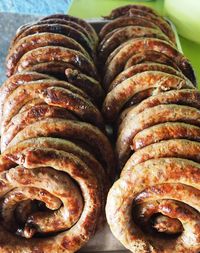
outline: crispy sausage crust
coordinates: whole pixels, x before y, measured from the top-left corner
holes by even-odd
[[[153,126],[143,130],[137,134],[136,135],[133,139],[131,147],[134,150],[140,149],[151,144],[161,141],[171,139],[187,139],[196,141],[200,142],[200,127],[195,126],[190,124],[180,123],[176,123],[169,122],[165,123],[156,125]]]
[[[99,54],[98,56],[100,57],[101,61],[105,62],[107,57],[121,44],[133,38],[141,38],[139,37],[146,38],[144,37],[152,38],[156,38],[168,41],[170,40],[161,32],[157,29],[153,28],[138,26],[132,26],[130,25],[125,27],[117,29],[107,34],[104,38],[99,45]]]
[[[99,51],[102,61],[101,67],[104,72],[104,87],[108,92],[103,107],[103,112],[106,120],[114,126],[114,135],[117,139],[116,150],[118,161],[118,167],[121,172],[120,178],[115,182],[108,194],[106,209],[107,220],[114,235],[129,251],[136,253],[156,253],[187,252],[198,253],[200,249],[200,207],[199,203],[200,195],[199,181],[200,177],[200,155],[200,93],[195,89],[196,81],[192,67],[188,61],[175,47],[175,36],[169,24],[163,19],[147,8],[133,5],[129,5],[113,10],[107,18],[113,20],[104,26],[100,33],[101,41]],[[163,32],[169,39],[159,37]],[[149,24],[144,23],[148,20]]]
[[[74,22],[61,19],[57,18],[51,18],[53,19],[41,20],[40,20],[36,22],[32,22],[27,24],[20,27],[16,33],[16,34],[12,42],[11,47],[11,49],[17,40],[18,42],[19,36],[20,38],[22,34],[31,27],[37,25],[49,25],[47,24],[59,25],[59,24],[74,28],[75,29],[82,33],[89,39],[91,44],[92,44],[93,46],[94,42],[91,38],[87,31],[81,26],[78,24]]]
[[[161,31],[157,26],[150,21],[143,19],[145,18],[139,17],[120,17],[112,21],[107,23],[101,30],[99,34],[100,39],[103,39],[107,34],[116,29],[121,27],[132,26],[140,26],[152,28],[157,29],[160,31]]]
[[[1,252],[29,253],[62,252],[72,253],[80,249],[94,234],[97,230],[105,224],[105,211],[106,195],[115,175],[114,156],[111,146],[106,136],[102,117],[100,112],[96,106],[100,107],[103,96],[103,91],[99,82],[96,68],[94,63],[96,59],[97,36],[93,28],[83,20],[65,15],[53,15],[34,23],[26,24],[18,30],[15,37],[7,59],[8,74],[12,76],[6,82],[1,89],[2,94],[0,104],[2,129],[1,148],[3,152],[0,157],[0,186],[1,208],[0,244]]]
[[[200,159],[199,153],[200,149],[200,143],[195,141],[192,141],[184,139],[170,139],[172,140],[167,140],[152,144],[136,151],[129,159],[124,167],[122,172],[122,176],[129,174],[130,170],[131,167],[135,165],[142,163],[148,160],[167,157],[171,157],[182,158],[194,161],[199,163]]]
[[[144,111],[145,109],[150,108],[156,106],[160,104],[174,104],[187,105],[195,108],[200,109],[200,93],[195,89],[183,89],[181,90],[176,90],[166,91],[165,93],[161,93],[150,97],[143,101],[138,105],[135,107],[131,108],[124,118],[124,119],[119,127],[118,132],[120,133],[121,131],[125,126],[131,119],[131,118],[140,113]]]
[[[25,152],[29,147],[36,148],[40,148],[44,149],[49,148],[57,150],[61,150],[72,154],[78,157],[87,164],[88,167],[95,172],[100,184],[101,190],[102,217],[103,219],[104,213],[104,209],[106,198],[107,192],[109,188],[110,184],[108,177],[107,170],[101,166],[101,165],[94,157],[92,153],[87,151],[80,146],[70,141],[62,139],[47,137],[41,137],[39,138],[34,138],[18,143],[18,144],[7,149],[0,158],[0,171],[7,170],[13,166],[13,160],[17,161],[19,157],[20,153]],[[98,226],[102,226],[103,224],[101,217],[98,222]],[[8,158],[10,156],[11,160]]]
[[[17,36],[14,42],[14,44],[20,40],[20,39],[32,34],[39,33],[52,33],[66,35],[64,36],[70,37],[75,40],[83,46],[91,56],[93,55],[93,51],[92,47],[87,38],[85,35],[76,29],[70,26],[65,25],[61,24],[36,24],[34,25],[33,25],[24,30],[22,33]]]
[[[134,16],[132,17],[138,16],[148,20],[152,22],[158,26],[162,31],[163,33],[167,35],[170,40],[175,44],[176,42],[175,34],[174,33],[171,27],[171,26],[166,20],[159,16],[152,15],[151,13],[147,13],[140,10],[137,10],[133,9],[126,15],[130,16]]]
[[[103,90],[99,82],[93,78],[86,75],[82,73],[76,69],[68,68],[66,68],[65,72],[66,80],[70,83],[76,86],[81,89],[89,95],[94,103],[100,106],[103,98],[104,94]]]
[[[175,48],[165,41],[153,38],[147,38],[143,39],[139,38],[141,39],[133,39],[123,44],[113,51],[113,52],[108,58],[105,66],[106,70],[104,80],[104,84],[106,89],[116,76],[118,74],[123,70],[126,63],[131,56],[135,54],[144,50],[152,50],[160,52],[167,55],[168,57],[172,58],[186,77],[192,81],[195,85],[196,81],[193,70],[190,64],[186,58]]]
[[[44,20],[40,20],[36,23],[39,24],[62,24],[73,27],[74,28],[78,30],[82,33],[89,39],[91,44],[95,46],[94,41],[91,37],[87,30],[84,27],[77,23],[72,21],[62,19],[58,18],[51,18],[49,19]]]
[[[6,147],[16,134],[27,126],[33,123],[46,118],[61,118],[73,120],[77,120],[77,117],[75,116],[67,110],[63,108],[54,106],[46,105],[48,104],[45,104],[41,105],[31,106],[31,108],[18,114],[12,118],[11,122],[7,125],[7,129],[6,131],[1,138],[1,149],[5,151]]]
[[[49,137],[47,136],[68,139],[72,139],[81,141],[91,147],[94,152],[96,156],[96,159],[101,161],[103,166],[107,169],[110,178],[113,178],[114,170],[114,158],[111,145],[105,135],[97,128],[91,125],[91,124],[75,121],[59,119],[45,119],[28,126],[17,134],[13,139],[8,146],[9,147],[21,142],[21,141],[30,139],[38,137]]]
[[[31,100],[39,98],[43,99],[46,103],[45,99],[50,100],[51,102],[51,97],[48,96],[48,93],[46,89],[50,87],[61,87],[67,90],[68,90],[68,94],[71,94],[71,103],[68,104],[68,108],[72,110],[73,110],[72,106],[73,100],[74,100],[76,96],[84,103],[84,101],[87,105],[89,102],[90,108],[89,107],[88,110],[93,109],[98,111],[93,104],[89,101],[88,102],[89,98],[83,91],[68,83],[67,82],[54,80],[48,79],[50,80],[41,80],[30,82],[18,87],[19,88],[15,89],[5,102],[4,107],[4,111],[2,123],[2,134],[6,128],[7,124],[9,123],[13,116],[15,116],[24,105]],[[56,101],[56,96],[54,96],[55,103],[59,102],[58,98]],[[84,108],[80,107],[78,110],[83,111]],[[49,94],[51,91],[50,89]]]
[[[94,29],[89,23],[82,19],[68,15],[58,14],[52,14],[54,15],[50,15],[42,19],[43,20],[48,20],[53,18],[54,20],[54,18],[63,20],[75,22],[77,24],[78,24],[85,29],[88,33],[88,34],[94,42],[96,45],[98,41],[98,37]]]
[[[30,71],[36,72],[49,75],[57,79],[61,80],[66,81],[65,71],[67,68],[71,68],[75,70],[78,70],[78,68],[74,66],[67,62],[49,61],[48,62],[40,63],[34,65],[30,65],[30,66],[26,68],[25,72]]]
[[[96,69],[93,62],[91,61],[87,58],[81,53],[75,50],[69,49],[63,47],[53,46],[47,46],[45,47],[37,48],[30,51],[23,55],[16,66],[14,72],[21,72],[25,70],[30,66],[36,65],[36,64],[40,63],[51,62],[52,60],[60,62],[65,62],[73,65],[79,68],[85,73],[92,77],[97,78],[97,74]]]
[[[7,72],[7,76],[11,76],[13,74],[15,66],[23,55],[27,52],[33,49],[41,47],[50,46],[59,46],[72,49],[79,51],[85,55],[85,56],[89,57],[89,56],[84,48],[78,43],[73,39],[61,34],[56,34],[45,32],[44,33],[34,34],[22,38],[17,42],[15,44],[11,49],[7,57],[6,62]]]
[[[166,91],[167,90],[174,89],[189,88],[193,88],[193,85],[189,82],[179,77],[173,75],[158,71],[144,71],[146,72],[139,73],[127,79],[119,84],[112,90],[108,93],[104,102],[103,107],[103,111],[104,115],[108,121],[113,122],[116,118],[118,114],[126,103],[136,95],[146,91],[150,90],[150,93],[147,93],[147,96],[136,102],[141,102],[142,99],[146,98],[151,95]]]
[[[163,104],[148,108],[144,110],[144,111],[136,115],[130,120],[128,122],[122,130],[118,137],[116,146],[120,164],[123,166],[130,154],[130,147],[132,140],[135,136],[139,132],[150,127],[161,123],[170,122],[182,122],[195,125],[200,127],[200,111],[195,108],[187,106],[170,104]]]
[[[87,151],[80,146],[72,142],[67,140],[49,137],[41,137],[39,138],[34,138],[24,141],[23,141],[12,147],[7,149],[0,157],[0,170],[1,172],[10,168],[14,165],[13,161],[12,160],[16,161],[19,159],[19,155],[30,147],[35,148],[42,148],[44,149],[49,148],[57,150],[60,150],[71,153],[76,156],[77,156],[87,164],[87,166],[91,168],[97,175],[101,184],[102,190],[102,201],[106,202],[105,201],[105,197],[110,183],[108,178],[107,171],[101,165],[94,157],[93,154]],[[11,159],[7,158],[10,157]]]
[[[70,110],[82,120],[86,122],[91,123],[96,126],[103,130],[104,128],[103,119],[99,110],[95,107],[93,103],[79,95],[75,94],[68,90],[61,87],[50,87],[41,93],[40,97],[44,99],[45,102],[49,105],[54,105]]]
[[[172,67],[180,71],[179,67],[178,66],[173,59],[164,54],[163,53],[151,50],[144,50],[144,51],[137,53],[131,56],[127,62],[125,66],[125,70],[126,69],[134,65],[142,63],[148,63],[148,62],[164,64]]]
[[[17,252],[21,252],[22,247],[27,252],[33,252],[38,249],[44,252],[47,248],[53,252],[56,251],[66,250],[66,252],[72,252],[77,250],[94,234],[96,227],[96,219],[100,212],[100,194],[98,193],[99,185],[94,173],[85,163],[76,156],[63,151],[57,151],[53,149],[44,149],[38,148],[32,149],[30,148],[23,153],[19,154],[20,165],[5,172],[7,175],[7,180],[1,176],[1,182],[5,184],[1,188],[1,193],[15,188],[15,186],[28,188],[33,187],[42,188],[44,187],[55,196],[62,200],[65,206],[65,212],[74,213],[78,211],[80,214],[81,206],[77,201],[74,194],[78,193],[77,197],[80,197],[80,193],[77,192],[77,185],[73,186],[72,178],[79,183],[85,204],[78,220],[75,225],[70,228],[65,232],[59,234],[52,237],[40,238],[32,238],[31,240],[21,239],[9,233],[9,235],[5,232],[5,236],[9,236],[9,248]],[[62,207],[55,211],[50,213],[48,218],[50,220],[53,213],[54,220],[58,220],[61,224],[63,220],[62,215],[63,209]],[[42,229],[39,216],[33,216],[31,218],[31,222],[35,222],[38,223],[38,228]],[[51,225],[55,232],[57,228],[56,223],[51,223],[49,220],[49,226]],[[8,246],[1,242],[1,248],[6,250]],[[27,227],[28,231],[31,230],[31,223],[27,223]],[[47,225],[46,229],[51,229]],[[66,203],[68,199],[69,204]]]
[[[55,79],[51,77],[50,76],[34,72],[23,72],[14,75],[3,83],[0,88],[0,95],[1,93],[0,100],[0,122],[2,122],[3,108],[4,105],[6,100],[11,93],[19,86],[31,81],[33,81],[45,79]],[[0,130],[1,128],[1,123],[0,125]]]
[[[113,233],[123,244],[128,249],[133,252],[188,252],[197,253],[199,249],[199,242],[200,228],[198,224],[199,218],[199,195],[200,169],[199,164],[186,159],[170,158],[160,158],[158,159],[152,159],[134,166],[130,164],[130,172],[122,177],[116,182],[115,182],[108,195],[106,209],[107,219]],[[151,187],[153,188],[153,193],[149,192],[149,197],[154,200],[158,200],[159,207],[155,207],[161,214],[178,219],[182,222],[184,228],[184,232],[174,240],[168,240],[160,238],[156,233],[144,233],[141,227],[135,224],[135,222],[130,214],[134,209],[132,200],[137,199],[137,195],[145,189]],[[190,237],[191,233],[194,239],[189,245],[186,238]],[[188,203],[188,197],[190,207],[189,207],[183,203]],[[161,201],[168,198],[171,201]],[[177,184],[176,190],[172,185]],[[197,190],[191,191],[191,187]],[[180,200],[182,203],[178,204]]]
[[[138,73],[139,73],[147,71],[158,71],[170,74],[183,78],[187,79],[186,78],[180,71],[178,71],[172,67],[162,64],[155,63],[151,62],[153,63],[145,63],[137,64],[128,68],[120,73],[114,80],[109,87],[109,92],[119,84],[125,80],[129,78]]]

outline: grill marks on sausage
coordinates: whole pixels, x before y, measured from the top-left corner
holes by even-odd
[[[152,159],[137,165],[133,166],[129,164],[130,173],[126,174],[117,181],[111,189],[109,194],[109,198],[115,193],[118,197],[113,199],[111,212],[107,209],[107,214],[110,213],[109,220],[116,230],[116,234],[120,235],[120,240],[124,239],[123,241],[126,247],[133,251],[133,249],[140,247],[141,250],[145,250],[145,245],[157,249],[162,249],[176,252],[187,249],[195,253],[198,249],[199,228],[196,225],[199,219],[198,210],[199,212],[198,197],[199,187],[197,182],[199,181],[199,164],[190,160],[178,158],[158,158],[156,159]],[[163,239],[154,233],[146,233],[140,229],[140,225],[134,223],[130,214],[132,207],[132,200],[137,199],[137,195],[141,193],[144,189],[148,189],[152,187],[154,191],[149,191],[149,195],[147,195],[147,201],[151,199],[156,201],[155,206],[152,202],[152,209],[154,206],[156,211],[158,205],[162,203],[162,210],[161,214],[178,219],[183,223],[185,233],[180,235],[174,240],[169,240],[170,244],[166,243],[166,238]],[[196,235],[192,246],[190,243],[189,249],[186,241],[182,238],[188,237],[190,233]],[[130,246],[128,241],[124,238],[128,237],[133,239],[135,243]],[[117,228],[119,225],[126,234],[120,234]],[[133,232],[130,224],[135,227],[136,231]],[[124,186],[127,186],[125,191],[123,191]],[[177,190],[175,190],[175,183],[177,186]],[[190,229],[188,231],[187,229],[189,225]],[[148,215],[144,217],[148,219]],[[133,188],[130,184],[134,186]]]
[[[181,90],[173,90],[158,94],[154,96],[152,96],[145,100],[141,102],[138,106],[131,108],[124,118],[124,119],[119,127],[118,131],[120,132],[131,119],[131,118],[144,111],[145,109],[154,107],[155,106],[162,104],[169,104],[186,105],[199,109],[200,109],[200,93],[195,89],[183,89]]]
[[[0,122],[2,122],[3,111],[3,107],[8,97],[18,86],[23,85],[29,82],[36,80],[51,79],[55,79],[51,77],[50,76],[34,72],[27,72],[23,73],[23,72],[15,75],[10,78],[3,83],[0,89],[1,96],[0,97]],[[1,127],[1,123],[0,125]]]
[[[69,111],[63,108],[54,106],[50,106],[46,104],[42,104],[44,105],[39,105],[31,106],[31,108],[17,114],[16,116],[12,117],[12,118],[11,122],[7,125],[7,129],[4,133],[1,138],[1,149],[5,151],[6,147],[9,143],[14,137],[15,135],[27,126],[33,123],[46,118],[64,118],[72,120],[77,120],[77,117],[75,116]]]
[[[175,61],[171,58],[165,54],[164,54],[161,52],[159,52],[151,50],[144,50],[144,51],[136,53],[137,54],[132,55],[126,63],[125,65],[125,69],[126,69],[134,65],[142,63],[149,63],[147,62],[153,63],[157,63],[164,64],[168,66],[170,66],[180,71],[180,70],[178,67],[178,66]]]
[[[97,46],[98,38],[92,26],[80,19],[67,15],[56,14],[56,15],[49,16],[35,23],[30,23],[19,28],[13,41],[7,59],[7,75],[10,76],[17,72],[18,67],[20,60],[24,57],[24,62],[21,64],[27,67],[24,68],[23,66],[19,66],[19,71],[25,70],[26,71],[35,71],[53,76],[59,79],[66,80],[65,71],[68,67],[82,72],[87,75],[98,79],[97,71],[92,61],[96,61],[96,53],[95,51]],[[67,50],[75,50],[76,57],[68,54],[64,56],[59,54],[63,47]],[[48,53],[46,47],[50,47]],[[25,56],[28,52],[28,60]],[[36,62],[34,62],[34,58],[38,58]],[[45,56],[41,62],[42,55]],[[57,55],[59,59],[55,60]],[[32,58],[32,50],[34,55]],[[82,61],[80,57],[85,60]],[[54,47],[52,51],[51,47]],[[80,52],[80,55],[77,53]]]
[[[132,16],[134,17],[138,16],[148,20],[155,24],[156,25],[161,29],[163,33],[167,35],[170,40],[175,44],[176,42],[175,35],[172,29],[171,28],[170,24],[164,19],[158,16],[152,15],[151,13],[147,13],[140,10],[136,10],[132,9],[129,13],[128,16]]]
[[[187,139],[196,141],[200,142],[200,127],[194,125],[182,123],[176,123],[168,122],[161,124],[155,125],[144,130],[140,132],[133,138],[131,146],[133,150],[141,149],[141,148],[149,145],[163,140],[174,139]]]
[[[136,18],[130,17],[120,17],[112,21],[107,23],[101,30],[99,34],[99,36],[101,40],[110,32],[118,28],[127,26],[131,25],[132,26],[139,26],[152,28],[160,30],[156,25],[151,22],[147,21],[149,20],[144,20],[143,18],[139,17],[134,17]]]
[[[39,63],[35,65],[30,66],[26,68],[25,72],[30,71],[39,72],[37,73],[47,74],[56,78],[57,79],[61,80],[66,81],[65,71],[67,68],[71,68],[77,70],[78,70],[78,68],[72,65],[67,62],[63,62],[51,61],[49,62]]]

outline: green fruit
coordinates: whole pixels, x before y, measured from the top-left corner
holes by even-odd
[[[165,11],[165,15],[167,15],[172,21],[175,25],[177,29],[179,34],[188,39],[200,43],[200,1],[198,0],[165,0],[165,6],[164,4]]]

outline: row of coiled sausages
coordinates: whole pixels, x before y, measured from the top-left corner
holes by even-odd
[[[107,219],[113,234],[126,248],[135,253],[163,252],[168,253],[198,253],[200,249],[200,153],[200,92],[195,88],[196,80],[191,66],[187,59],[177,50],[175,36],[168,22],[149,8],[131,5],[113,10],[107,18],[112,20],[100,30],[99,58],[101,62],[101,67],[104,72],[104,84],[107,94],[103,106],[103,112],[107,121],[113,124],[116,137],[116,150],[118,161],[118,168],[121,173],[120,178],[113,185],[108,195],[106,209]]]
[[[36,22],[21,27],[17,32],[11,44],[6,63],[8,78],[2,86],[0,92],[1,148],[2,153],[0,157],[0,193],[1,201],[0,252],[31,253],[44,253],[75,252],[83,246],[105,222],[105,205],[107,192],[113,179],[115,169],[113,151],[105,132],[105,125],[100,110],[104,93],[99,81],[99,77],[96,67],[96,49],[98,41],[97,35],[93,28],[83,20],[65,15],[52,15]]]
[[[107,19],[112,19],[101,30],[99,34],[100,40],[92,27],[83,20],[65,15],[52,15],[37,22],[21,26],[12,42],[7,58],[7,74],[9,78],[1,87],[0,106],[1,135],[0,178],[1,198],[0,251],[19,253],[75,252],[85,244],[104,223],[104,209],[108,190],[115,175],[115,160],[111,145],[108,140],[101,109],[106,122],[113,127],[120,179],[113,185],[108,195],[106,211],[108,222],[114,235],[132,252],[170,252],[198,253],[200,249],[199,185],[200,181],[199,159],[200,119],[200,94],[195,87],[196,81],[190,62],[176,49],[176,40],[170,24],[149,8],[144,6],[130,5],[113,10]]]

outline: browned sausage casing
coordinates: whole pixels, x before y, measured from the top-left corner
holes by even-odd
[[[147,6],[128,5],[113,10],[107,18],[112,20],[105,25],[100,32],[100,38],[99,55],[102,60],[100,66],[104,73],[104,87],[107,92],[102,111],[108,123],[113,126],[118,166],[120,177],[111,188],[108,194],[106,209],[107,221],[114,236],[129,250],[134,253],[200,253],[200,247],[200,125],[200,92],[195,88],[196,80],[192,67],[188,61],[176,48],[175,36],[168,22],[158,15]],[[163,32],[168,38],[162,37]]]
[[[108,190],[115,175],[115,162],[112,147],[106,135],[104,121],[99,109],[101,105],[104,93],[100,83],[96,67],[96,52],[98,37],[92,26],[85,21],[68,15],[56,14],[47,17],[35,23],[29,23],[19,28],[12,42],[7,59],[7,73],[10,78],[3,84],[0,90],[0,117],[1,139],[0,172],[0,214],[1,218],[0,231],[0,252],[27,253],[66,252],[71,253],[76,252],[88,242],[98,229],[105,225],[105,207]]]

